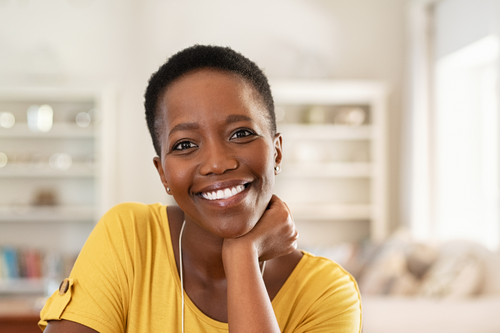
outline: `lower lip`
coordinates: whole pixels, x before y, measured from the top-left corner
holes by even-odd
[[[244,198],[248,192],[251,185],[251,183],[247,183],[244,190],[229,198],[225,199],[221,199],[211,200],[203,198],[201,195],[198,195],[203,201],[211,205],[219,207],[225,207],[236,204],[237,203],[244,199]]]

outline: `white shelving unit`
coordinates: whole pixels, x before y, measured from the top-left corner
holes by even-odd
[[[328,81],[276,81],[271,84],[277,112],[278,130],[283,136],[284,158],[282,172],[276,179],[276,193],[287,202],[301,233],[305,235],[306,246],[318,243],[325,245],[332,244],[342,240],[358,240],[368,237],[375,241],[382,241],[387,235],[387,184],[386,129],[386,102],[388,91],[384,83],[369,81]],[[366,116],[356,123],[342,121],[340,115],[355,109]]]
[[[0,231],[0,247],[9,247],[17,249],[21,252],[26,249],[35,249],[43,253],[73,254],[78,252],[98,219],[114,202],[115,175],[114,140],[115,135],[114,94],[112,89],[72,87],[24,87],[20,88],[0,88],[0,112],[8,112],[15,116],[15,124],[11,127],[0,126],[0,152],[7,156],[7,163],[0,163]],[[50,130],[46,132],[35,131],[28,126],[27,110],[32,105],[50,105],[53,110],[53,124]],[[0,279],[0,293],[43,292],[45,283],[43,279]],[[58,167],[49,161],[55,154],[64,154],[71,157],[70,166]],[[76,114],[87,111],[91,116],[91,124],[81,127],[75,121]]]

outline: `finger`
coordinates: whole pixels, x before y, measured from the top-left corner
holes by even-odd
[[[268,204],[267,209],[271,209],[274,206],[279,202],[281,201],[282,202],[279,198],[279,197],[274,194],[273,194]]]

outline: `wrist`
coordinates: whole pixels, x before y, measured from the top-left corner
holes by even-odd
[[[257,249],[254,245],[248,242],[244,242],[239,239],[228,239],[230,238],[224,240],[222,251],[222,257],[224,266],[226,271],[233,266],[237,265],[248,264],[252,265],[258,262],[259,257]]]

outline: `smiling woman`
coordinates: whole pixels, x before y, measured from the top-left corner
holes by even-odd
[[[70,276],[48,301],[41,314],[40,327],[48,332],[233,332],[359,332],[361,327],[361,305],[357,285],[353,278],[338,265],[330,261],[296,249],[298,233],[287,205],[273,194],[275,176],[279,173],[282,159],[282,137],[276,130],[273,101],[266,77],[254,63],[229,48],[197,45],[177,53],[151,77],[145,96],[146,117],[157,155],[153,160],[166,191],[175,198],[178,206],[148,205],[132,203],[122,204],[109,211],[96,226],[81,253]]]

